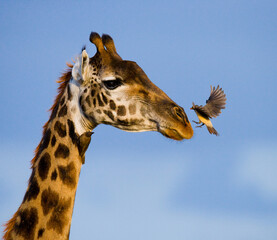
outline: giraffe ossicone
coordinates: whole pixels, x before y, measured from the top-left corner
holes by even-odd
[[[51,109],[51,115],[44,127],[42,139],[35,151],[35,155],[32,161],[32,172],[23,201],[11,220],[7,222],[4,236],[4,240],[20,239],[24,240],[43,239],[68,239],[69,235],[75,196],[81,168],[85,158],[85,153],[90,143],[92,131],[98,124],[108,124],[123,130],[135,132],[148,131],[157,131],[169,138],[176,140],[190,139],[193,135],[193,130],[184,110],[168,97],[164,92],[151,82],[141,68],[133,61],[122,60],[117,52],[112,38],[105,34],[101,37],[96,33],[91,33],[90,40],[97,48],[96,54],[91,59],[85,49],[77,58],[74,66],[70,65],[70,69],[59,78],[59,92]]]

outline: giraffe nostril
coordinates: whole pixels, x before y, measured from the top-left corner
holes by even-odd
[[[181,119],[183,120],[184,119],[184,115],[182,110],[178,107],[174,107],[175,114]]]
[[[189,121],[185,112],[183,108],[181,107],[176,106],[176,107],[173,108],[174,112],[175,115],[182,121],[184,125],[188,125],[187,124]]]

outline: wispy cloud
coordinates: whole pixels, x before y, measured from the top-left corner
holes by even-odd
[[[271,218],[261,216],[257,217],[252,217],[254,215],[237,212],[233,213],[222,211],[212,211],[208,209],[198,209],[197,206],[193,207],[187,207],[175,208],[169,205],[167,200],[172,193],[174,188],[182,182],[189,180],[191,167],[189,163],[180,157],[174,160],[170,160],[166,156],[155,162],[145,155],[145,159],[129,159],[116,156],[116,160],[106,160],[106,164],[99,162],[94,163],[92,175],[90,167],[83,171],[81,178],[81,183],[77,196],[74,215],[72,225],[71,235],[72,239],[91,237],[92,238],[110,239],[116,237],[116,239],[132,239],[136,240],[143,239],[196,239],[231,240],[235,239],[272,240],[277,237],[276,225],[277,221]],[[86,181],[86,186],[82,185]],[[83,229],[81,234],[79,229]],[[83,219],[79,222],[77,219]],[[87,183],[89,180],[91,184]]]
[[[192,206],[173,207],[168,201],[185,181],[191,182],[192,163],[198,160],[187,155],[172,157],[172,153],[157,155],[141,154],[128,158],[128,153],[123,156],[116,152],[113,159],[101,158],[102,155],[90,156],[82,170],[74,210],[71,233],[71,239],[98,239],[131,239],[136,240],[143,239],[147,240],[158,239],[193,239],[234,240],[247,239],[260,240],[264,239],[271,240],[276,239],[277,235],[276,225],[277,221],[271,217],[259,215],[259,217],[239,212],[232,213],[222,210],[216,211],[206,208],[205,209]],[[16,210],[17,204],[9,200],[19,194],[17,202],[21,202],[29,174],[28,165],[29,159],[33,156],[30,152],[31,147],[27,150],[19,149],[17,153],[12,152],[13,146],[6,146],[0,150],[9,162],[0,172],[4,188],[0,191],[1,196],[8,194],[1,205],[1,224]],[[256,171],[265,168],[256,164],[251,157],[260,155],[253,151],[257,148],[247,148],[246,155],[240,161],[239,170],[237,174],[246,185],[250,184],[257,188],[264,188],[262,184],[252,183],[256,176]],[[270,160],[271,153],[275,154],[273,146],[264,150],[260,154],[264,157],[264,151],[268,153]],[[11,182],[7,182],[11,175],[16,173],[19,177]],[[268,187],[270,192],[274,192],[275,188]],[[267,180],[259,180],[267,185]]]
[[[256,191],[264,198],[268,200],[276,200],[277,198],[277,149],[277,143],[264,143],[255,144],[248,146],[243,149],[240,157],[239,157],[236,171],[237,175],[237,180],[241,185],[249,187]]]

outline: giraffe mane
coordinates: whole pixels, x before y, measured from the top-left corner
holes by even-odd
[[[66,65],[70,68],[66,70],[56,82],[59,84],[58,91],[58,93],[51,108],[50,107],[49,112],[51,112],[49,120],[44,124],[43,129],[43,137],[47,129],[49,123],[52,118],[53,113],[55,110],[59,101],[61,98],[72,76],[71,72],[72,72],[73,65],[70,63],[66,63]],[[39,153],[39,150],[41,146],[43,139],[44,138],[42,138],[39,144],[36,148],[35,151],[35,155],[31,161],[31,168],[33,168]]]
[[[6,228],[4,230],[4,234],[3,238],[4,240],[8,240],[9,238],[10,231],[12,230],[14,225],[15,225],[17,215],[19,210],[17,210],[14,214],[12,218],[4,224],[2,225]]]
[[[73,65],[70,63],[66,63],[66,64],[69,68],[62,74],[60,78],[56,81],[59,85],[58,89],[58,93],[52,106],[49,110],[49,112],[51,112],[49,120],[44,124],[43,129],[43,135],[44,136],[47,129],[49,123],[52,118],[52,115],[55,108],[56,110],[57,105],[63,94],[72,76],[71,73]],[[11,219],[4,224],[3,225],[5,229],[4,230],[4,234],[3,238],[4,240],[8,240],[10,232],[13,228],[15,224],[17,215],[18,215],[18,209]],[[38,158],[39,154],[39,150],[41,146],[43,141],[43,136],[35,151],[35,155],[31,161],[31,169],[33,169],[37,158]],[[32,177],[32,174],[29,180],[29,184]]]

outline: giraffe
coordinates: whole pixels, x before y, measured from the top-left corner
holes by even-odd
[[[45,239],[69,239],[70,228],[76,191],[81,168],[85,161],[85,153],[90,143],[93,129],[100,124],[108,124],[123,130],[135,132],[148,131],[157,131],[169,138],[176,140],[190,139],[193,135],[192,128],[184,110],[169,98],[164,92],[151,82],[143,71],[135,62],[123,60],[117,53],[113,40],[109,35],[103,34],[101,38],[98,33],[92,32],[89,40],[96,46],[97,52],[91,59],[84,47],[73,65],[68,64],[69,69],[61,77],[58,81],[59,85],[58,94],[51,109],[50,117],[43,129],[43,136],[35,151],[35,155],[31,162],[32,171],[24,198],[17,211],[7,223],[5,229],[4,240],[20,239],[24,240]]]

